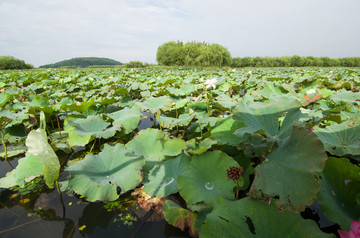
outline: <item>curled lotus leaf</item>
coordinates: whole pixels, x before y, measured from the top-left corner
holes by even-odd
[[[118,190],[120,186],[122,194],[123,193],[135,188],[142,180],[142,175],[141,170],[145,162],[144,158],[134,154],[126,149],[124,145],[118,144],[111,146],[105,143],[103,151],[96,155],[90,153],[82,160],[74,162],[69,162],[69,165],[64,169],[71,175],[67,181],[62,182],[62,189],[64,190],[68,188],[78,194],[85,196],[88,201],[111,201],[115,200],[119,197]]]
[[[42,175],[43,166],[40,162],[38,157],[33,155],[29,153],[27,153],[25,158],[20,159],[18,160],[18,164],[16,168],[10,172],[7,173],[6,176],[0,179],[0,188],[9,188],[14,186],[18,186],[22,188],[25,186],[25,183],[30,181],[33,179]]]
[[[45,130],[39,128],[39,129],[31,131],[28,136],[26,140],[26,145],[28,148],[28,153],[33,154],[31,155],[37,156],[43,168],[42,173],[44,177],[46,184],[49,188],[53,188],[54,182],[58,179],[60,170],[60,163],[58,158],[56,154],[50,145],[49,145]]]
[[[192,157],[189,167],[181,174],[178,177],[177,184],[178,182],[179,192],[188,204],[195,204],[200,202],[204,202],[208,204],[214,203],[220,196],[231,200],[235,198],[233,190],[235,183],[227,178],[227,169],[233,166],[239,166],[235,160],[223,152],[216,150],[211,152],[207,152],[200,155],[196,155]]]

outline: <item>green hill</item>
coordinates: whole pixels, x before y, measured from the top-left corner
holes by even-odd
[[[78,58],[73,58],[68,60],[64,60],[53,64],[49,64],[40,66],[39,68],[56,68],[69,66],[76,67],[81,67],[83,68],[96,65],[122,65],[122,63],[108,58],[90,57],[76,57]]]

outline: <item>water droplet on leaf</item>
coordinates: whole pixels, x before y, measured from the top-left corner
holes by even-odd
[[[210,191],[213,190],[214,186],[214,185],[209,182],[205,183],[205,188]]]

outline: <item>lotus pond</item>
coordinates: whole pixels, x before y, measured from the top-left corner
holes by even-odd
[[[158,68],[135,69],[0,71],[0,130],[2,138],[0,180],[0,237],[49,237],[101,237],[337,237],[338,229],[349,231],[351,223],[360,218],[360,91],[360,68],[288,68],[241,70],[213,70]]]

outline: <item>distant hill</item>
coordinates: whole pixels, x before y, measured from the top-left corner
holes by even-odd
[[[68,60],[64,60],[53,64],[50,64],[39,66],[39,68],[56,68],[68,66],[77,67],[81,67],[83,68],[96,65],[122,65],[122,63],[108,58],[90,57],[76,57],[78,58],[73,58]]]

